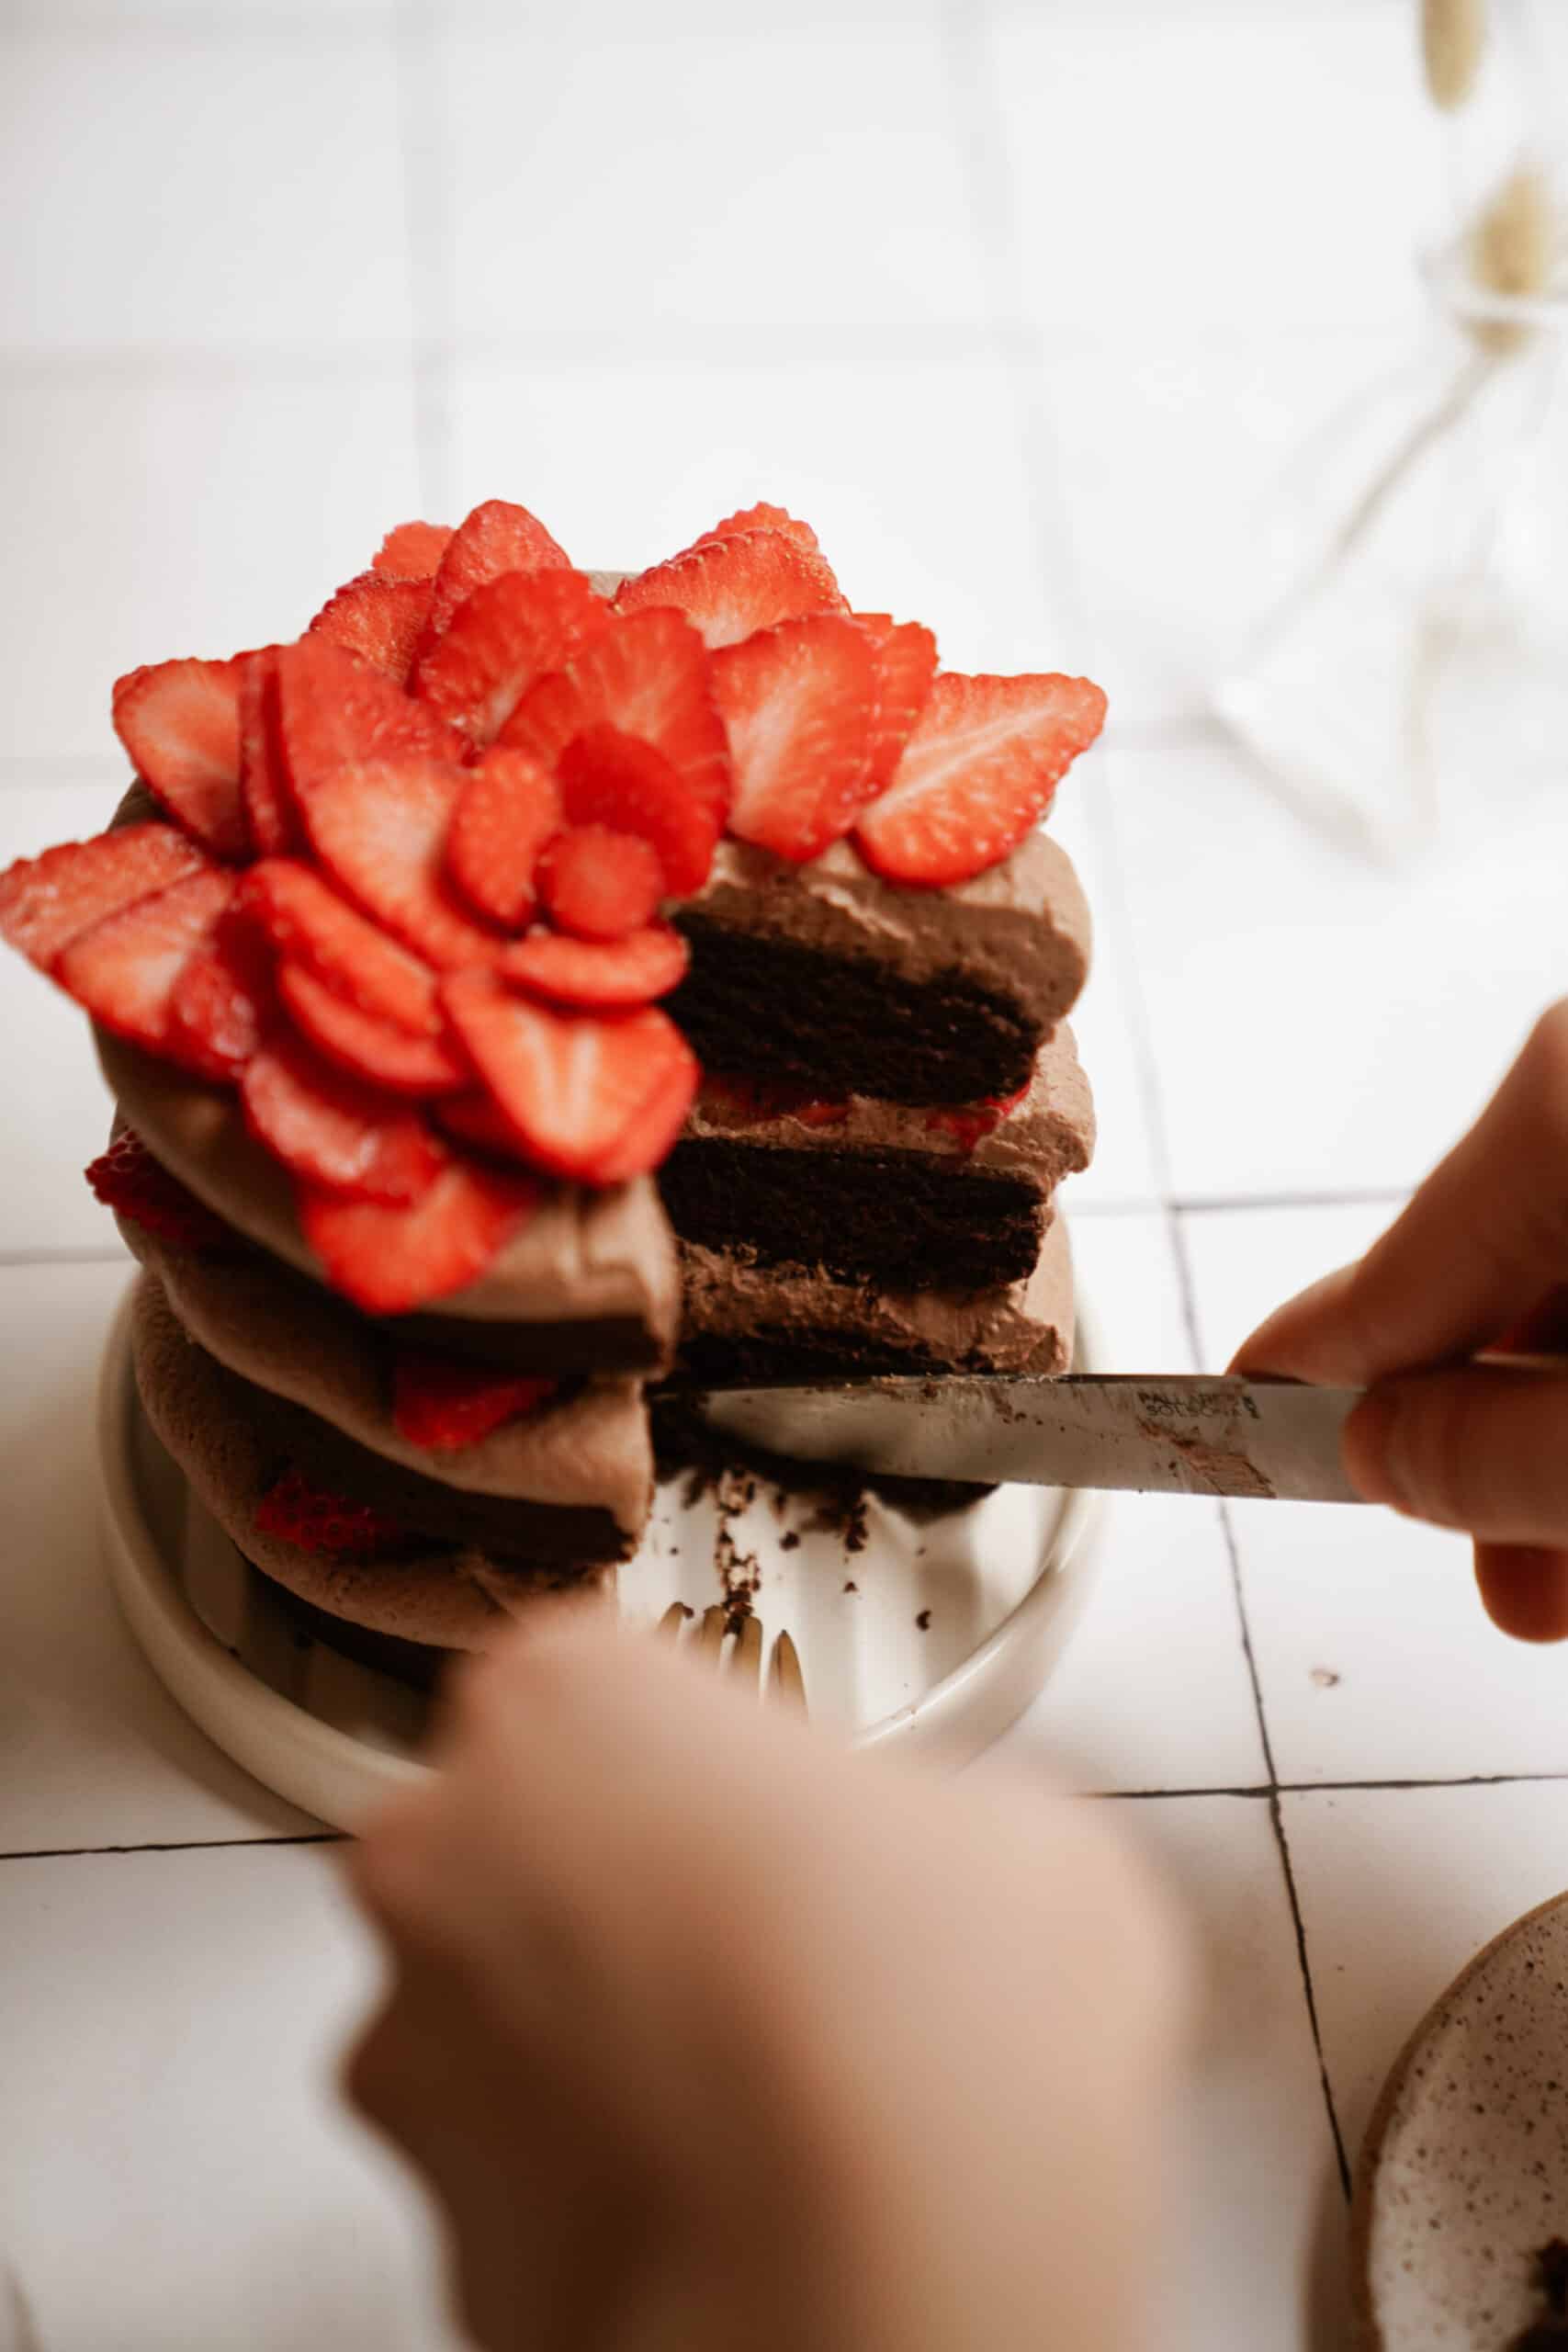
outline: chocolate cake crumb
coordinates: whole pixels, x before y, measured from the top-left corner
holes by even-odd
[[[1568,2352],[1568,2242],[1555,2236],[1534,2253],[1537,2287],[1545,2301],[1546,2312],[1513,2339],[1506,2352]]]
[[[927,1608],[919,1612],[914,1620],[918,1629],[923,1632],[929,1630],[931,1622],[932,1612],[931,1609]]]
[[[843,1592],[847,1594],[853,1594],[858,1593],[859,1588],[854,1579],[847,1579],[842,1588]]]
[[[780,1537],[780,1551],[789,1552],[799,1548],[802,1540],[799,1532],[791,1529]]]

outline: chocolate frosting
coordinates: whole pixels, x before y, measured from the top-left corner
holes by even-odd
[[[597,1506],[610,1512],[630,1538],[639,1539],[653,1496],[651,1450],[637,1382],[596,1383],[516,1419],[464,1449],[432,1451],[400,1436],[390,1411],[389,1358],[371,1323],[314,1284],[289,1280],[260,1255],[223,1259],[175,1248],[125,1219],[119,1227],[132,1252],[157,1276],[170,1308],[193,1339],[221,1363],[253,1384],[310,1409],[366,1447],[395,1463],[472,1492],[561,1506]]]
[[[1027,1095],[998,1125],[968,1144],[951,1120],[925,1108],[906,1106],[863,1096],[851,1097],[843,1117],[818,1123],[787,1110],[762,1114],[750,1109],[719,1083],[705,1087],[689,1116],[682,1136],[691,1142],[716,1138],[752,1145],[833,1154],[869,1149],[908,1151],[943,1158],[965,1157],[972,1168],[1030,1181],[1043,1193],[1088,1166],[1095,1139],[1095,1120],[1089,1084],[1078,1062],[1071,1030],[1064,1025],[1040,1053]]]
[[[562,1186],[547,1191],[533,1216],[478,1281],[431,1304],[443,1317],[531,1324],[615,1319],[649,1324],[667,1347],[678,1315],[678,1273],[671,1238],[651,1181],[641,1179],[601,1193]],[[134,1047],[94,1025],[100,1064],[125,1116],[162,1162],[215,1212],[254,1241],[324,1285],[326,1273],[299,1229],[289,1175],[248,1135],[237,1098]]]

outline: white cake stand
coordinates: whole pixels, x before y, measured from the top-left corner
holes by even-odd
[[[968,1761],[1014,1722],[1043,1687],[1071,1634],[1091,1583],[1097,1498],[1037,1487],[999,1487],[967,1508],[922,1518],[868,1497],[861,1547],[849,1549],[842,1527],[812,1522],[812,1502],[781,1496],[764,1483],[691,1496],[689,1479],[662,1486],[646,1543],[619,1576],[620,1609],[628,1620],[651,1625],[674,1599],[698,1610],[725,1596],[721,1561],[747,1560],[759,1579],[754,1607],[768,1634],[787,1626],[798,1646],[812,1714],[844,1725],[855,1744],[939,1749],[955,1764]],[[333,1826],[352,1828],[389,1792],[417,1779],[428,1703],[405,1685],[307,1638],[196,1498],[143,1416],[131,1370],[128,1302],[106,1342],[98,1392],[104,1545],[112,1585],[133,1634],[165,1688],[216,1744],[268,1787]],[[1093,1335],[1080,1325],[1079,1367],[1094,1362]]]

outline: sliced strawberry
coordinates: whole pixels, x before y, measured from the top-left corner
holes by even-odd
[[[171,1004],[178,979],[189,957],[210,944],[236,889],[233,874],[210,866],[108,917],[73,940],[57,959],[55,976],[64,989],[104,1027],[160,1055],[184,1059],[183,1039],[170,1031]],[[201,1075],[210,1075],[203,1055],[197,1063]]]
[[[191,835],[220,857],[238,861],[248,855],[250,843],[240,797],[240,662],[189,659],[147,666],[117,682],[113,695],[112,723],[137,770],[157,799]]]
[[[110,915],[195,873],[209,869],[208,859],[181,831],[164,822],[149,821],[122,827],[83,842],[60,843],[34,858],[17,860],[0,874],[0,935],[43,971],[51,969],[58,956],[73,939]]]
[[[443,555],[453,535],[451,527],[413,520],[394,527],[384,538],[370,568],[376,574],[396,579],[423,580],[434,577]]]
[[[524,507],[497,500],[485,502],[469,512],[446,548],[435,575],[434,595],[422,648],[424,654],[445,632],[457,610],[481,586],[505,573],[570,568],[570,559],[543,525]]]
[[[580,939],[599,942],[619,940],[647,926],[657,910],[663,888],[663,868],[656,850],[643,838],[597,824],[573,827],[557,835],[541,855],[536,874],[541,899],[556,926]]]
[[[600,1162],[595,1180],[601,1186],[625,1182],[657,1169],[666,1159],[679,1136],[702,1080],[699,1065],[682,1038],[678,1054],[672,1051],[661,1081]]]
[[[402,686],[407,682],[430,611],[434,591],[431,580],[394,577],[373,570],[341,586],[309,624],[308,634],[321,636],[354,653]]]
[[[600,1169],[639,1113],[669,1088],[692,1058],[681,1035],[663,1013],[652,1008],[614,1017],[558,1013],[510,994],[485,975],[464,974],[446,982],[442,994],[449,1017],[479,1074],[538,1166],[570,1180],[598,1183]]]
[[[399,1350],[393,1363],[393,1420],[398,1432],[411,1443],[434,1450],[455,1450],[474,1444],[514,1419],[535,1411],[556,1393],[558,1384],[552,1378],[503,1373],[435,1351]]]
[[[676,987],[689,967],[689,950],[683,937],[668,924],[656,922],[612,944],[592,943],[540,931],[505,948],[497,968],[508,982],[545,1002],[597,1010],[628,1009],[655,1001]]]
[[[440,969],[492,961],[499,944],[463,915],[442,873],[445,841],[454,808],[467,780],[466,771],[429,760],[406,759],[346,765],[315,779],[300,797],[306,828],[317,854],[332,876],[363,909]]]
[[[876,654],[869,637],[849,617],[820,616],[781,623],[712,655],[712,689],[726,721],[735,780],[735,797],[728,822],[731,833],[796,863],[812,860],[850,828],[867,797],[866,777],[877,691]]]
[[[583,648],[563,672],[543,678],[527,693],[502,731],[500,742],[529,752],[553,773],[568,745],[588,730],[605,726],[654,747],[672,766],[688,799],[705,820],[715,842],[722,831],[731,790],[725,729],[711,697],[706,657],[700,638],[679,613],[649,610],[627,616]],[[689,858],[678,873],[666,863],[670,889],[680,893],[699,887],[707,865],[694,882]]]
[[[710,650],[736,643],[784,619],[848,609],[835,578],[818,550],[779,530],[754,530],[710,537],[686,553],[622,583],[614,599],[615,610],[626,615],[650,607],[674,607],[685,613]]]
[[[478,588],[455,613],[448,627],[419,665],[412,690],[474,744],[491,744],[524,693],[540,675],[561,669],[581,647],[610,626],[611,610],[582,572],[559,569],[532,572],[507,572]]]
[[[603,825],[649,841],[660,856],[669,894],[687,896],[706,881],[722,821],[693,797],[667,758],[652,745],[608,726],[594,726],[568,743],[558,758],[557,775],[565,817],[573,825]]]
[[[1063,773],[1100,733],[1107,707],[1102,690],[1087,680],[1061,676],[971,677],[949,673],[939,676],[890,786],[859,820],[854,840],[868,866],[892,882],[935,888],[964,881],[1001,861],[1026,837],[1048,807]]]
[[[323,1264],[329,1281],[367,1312],[388,1315],[412,1311],[476,1280],[518,1231],[537,1204],[540,1187],[526,1177],[454,1158],[415,1204],[401,1209],[305,1189],[299,1204],[302,1231]]]
[[[475,911],[513,931],[526,922],[536,904],[535,872],[543,845],[560,829],[563,820],[560,796],[554,779],[524,752],[495,747],[483,754],[475,765],[457,804],[446,843],[446,870]],[[558,573],[540,577],[565,578],[572,575]]]
[[[424,1098],[460,1091],[470,1083],[470,1072],[434,1036],[416,1036],[343,999],[304,966],[285,961],[277,968],[277,991],[283,1006],[303,1036],[334,1065],[365,1082],[396,1094]]]
[[[237,906],[264,933],[278,956],[302,967],[349,1005],[416,1036],[434,1037],[441,1028],[434,971],[349,905],[312,867],[294,859],[265,859],[249,870],[242,884]]]
[[[362,1559],[398,1550],[412,1542],[409,1531],[395,1514],[344,1496],[307,1479],[301,1472],[291,1467],[259,1498],[253,1519],[258,1532],[303,1551],[341,1559]]]
[[[385,676],[331,640],[317,636],[277,650],[275,659],[277,738],[288,786],[296,801],[317,776],[346,763],[367,759],[418,757],[460,762],[467,748],[462,738],[442,721],[432,708],[412,699]]]
[[[185,1065],[220,1080],[235,1080],[262,1043],[275,1015],[270,956],[264,942],[231,907],[225,914],[209,944],[197,948],[184,965],[174,986],[169,1006],[167,1050]]]
[[[866,801],[875,798],[892,778],[906,743],[929,699],[938,661],[935,636],[919,623],[895,624],[890,615],[856,614],[853,618],[874,641],[877,662],[877,698],[867,775]]]
[[[280,741],[276,659],[278,648],[267,648],[241,658],[239,705],[240,745],[240,795],[252,850],[259,856],[274,855],[298,845],[299,829],[290,800]]]
[[[511,1160],[533,1164],[525,1139],[489,1094],[478,1090],[439,1100],[434,1106],[434,1116],[444,1130],[465,1144]]]
[[[200,1250],[234,1246],[236,1238],[231,1229],[161,1165],[133,1129],[122,1126],[107,1150],[83,1171],[95,1197],[116,1213],[176,1247]]]
[[[280,1031],[246,1066],[240,1090],[247,1124],[254,1136],[305,1184],[378,1202],[405,1204],[417,1200],[434,1182],[447,1156],[420,1118],[406,1105],[344,1076],[287,1031]]]
[[[680,553],[689,554],[720,538],[745,535],[760,530],[773,531],[789,538],[806,549],[816,551],[819,544],[814,529],[779,506],[763,502],[723,518]]]

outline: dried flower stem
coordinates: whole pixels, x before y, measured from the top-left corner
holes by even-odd
[[[1427,81],[1432,99],[1442,110],[1452,111],[1463,105],[1471,94],[1479,73],[1487,34],[1486,0],[1422,0],[1421,18],[1422,44]]]

